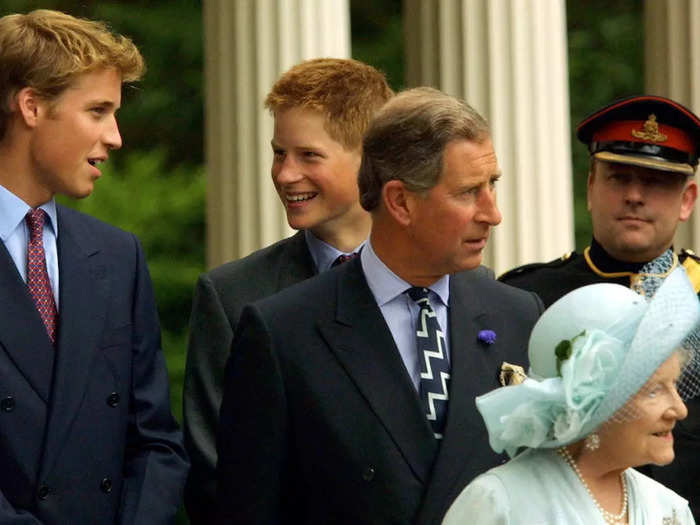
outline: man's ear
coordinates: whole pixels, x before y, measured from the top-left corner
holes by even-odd
[[[679,220],[684,222],[688,220],[693,210],[694,205],[697,198],[698,190],[697,182],[691,178],[686,184],[681,197],[681,204],[679,216]]]
[[[412,193],[408,191],[402,181],[396,180],[390,180],[382,187],[382,199],[384,207],[389,214],[393,217],[395,221],[404,226],[410,225],[411,220],[411,209],[412,207],[410,202],[413,197]]]
[[[594,180],[594,173],[593,171],[589,171],[587,182],[587,209],[589,213],[591,210],[591,195],[592,187]]]
[[[35,127],[46,103],[38,94],[34,88],[28,87],[24,87],[15,94],[11,105],[12,109],[17,111],[18,115],[24,122],[27,126],[31,128]]]

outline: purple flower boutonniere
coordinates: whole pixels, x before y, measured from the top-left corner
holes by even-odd
[[[482,330],[478,332],[477,339],[481,342],[489,345],[493,344],[496,340],[496,333],[491,330]]]

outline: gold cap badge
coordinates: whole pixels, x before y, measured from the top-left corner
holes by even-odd
[[[664,142],[668,140],[667,135],[660,133],[655,114],[651,114],[643,126],[643,130],[632,130],[631,134],[636,138],[651,142]]]

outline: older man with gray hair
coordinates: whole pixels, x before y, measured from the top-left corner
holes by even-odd
[[[474,398],[507,380],[504,370],[525,366],[527,337],[543,306],[535,294],[523,292],[494,281],[480,263],[490,229],[502,220],[495,201],[495,184],[500,174],[486,121],[464,102],[427,87],[401,92],[378,112],[365,135],[359,181],[362,206],[372,213],[373,224],[370,239],[357,259],[245,308],[234,338],[235,351],[227,366],[218,445],[220,523],[438,523],[460,490],[476,475],[501,462],[502,457],[490,451],[487,434],[474,406]]]

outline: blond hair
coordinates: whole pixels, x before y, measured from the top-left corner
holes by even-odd
[[[135,45],[129,38],[111,32],[104,23],[77,18],[58,11],[40,9],[24,14],[12,14],[0,18],[0,140],[4,135],[11,111],[11,99],[23,87],[30,87],[47,100],[54,100],[80,75],[105,68],[114,68],[119,72],[124,83],[139,80],[145,71],[144,60]]]
[[[388,85],[384,74],[373,67],[353,59],[321,58],[305,61],[291,68],[278,79],[265,99],[265,107],[274,113],[297,107],[312,109],[323,114],[326,119],[325,128],[331,138],[341,144],[348,150],[354,150],[361,146],[363,135],[372,117],[383,104],[393,96],[393,92]]]

